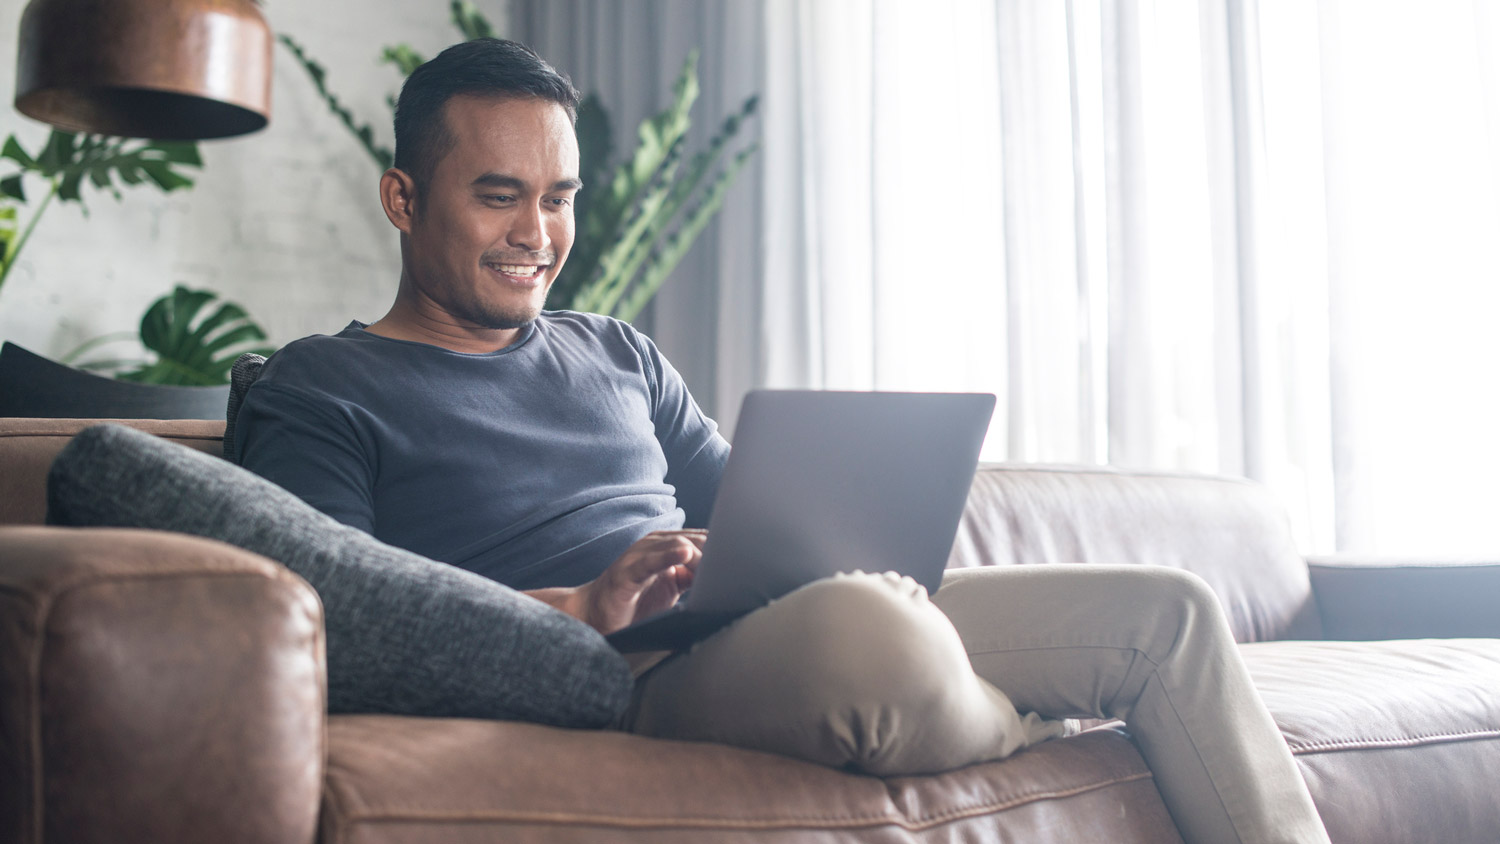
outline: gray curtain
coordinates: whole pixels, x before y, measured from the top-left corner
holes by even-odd
[[[758,3],[709,0],[514,0],[511,10],[511,36],[528,44],[571,77],[580,91],[599,93],[611,117],[617,159],[633,148],[638,122],[667,105],[673,83],[691,49],[698,49],[701,93],[694,112],[689,152],[702,147],[725,115],[737,109],[747,96],[762,90],[762,13]],[[743,392],[764,382],[758,342],[760,319],[757,294],[761,272],[759,185],[763,155],[758,155],[740,176],[718,217],[705,231],[639,321],[681,373],[705,411],[731,424]],[[739,137],[756,138],[759,128],[753,119]]]

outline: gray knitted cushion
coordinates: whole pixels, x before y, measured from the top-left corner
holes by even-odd
[[[188,533],[220,540],[280,562],[307,580],[321,596],[325,611],[330,711],[527,720],[561,726],[603,726],[627,705],[632,683],[626,663],[596,631],[577,620],[486,578],[391,547],[356,529],[339,524],[277,486],[227,462],[121,425],[100,425],[81,431],[57,457],[48,475],[48,523],[58,525],[136,527]]]
[[[240,355],[231,368],[229,395],[226,410],[226,425],[223,441],[223,454],[226,459],[238,465],[240,463],[239,444],[236,439],[238,413],[248,389],[259,377],[267,358],[259,354],[247,352]]]

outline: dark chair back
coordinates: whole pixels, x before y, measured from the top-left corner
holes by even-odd
[[[143,384],[114,380],[58,363],[6,341],[0,348],[0,417],[135,419],[224,419],[229,395],[229,386],[178,386]]]

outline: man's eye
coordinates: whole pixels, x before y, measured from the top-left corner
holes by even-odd
[[[501,203],[514,201],[514,197],[511,195],[486,195],[482,198],[487,201],[494,202],[501,202]]]
[[[572,205],[572,199],[565,197],[555,197],[547,200],[554,205],[561,207]]]

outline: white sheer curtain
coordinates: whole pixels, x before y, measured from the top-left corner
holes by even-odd
[[[1300,85],[1287,95],[1320,100],[1333,347],[1334,427],[1338,484],[1338,546],[1397,554],[1432,552],[1465,555],[1500,553],[1500,522],[1493,480],[1500,471],[1500,343],[1494,323],[1500,313],[1500,4],[1490,0],[1429,0],[1419,5],[1381,0],[1320,0],[1317,47],[1321,61],[1321,86]]]
[[[1329,547],[1332,521],[1326,284],[1313,268],[1277,266],[1273,209],[1294,202],[1270,185],[1262,112],[1256,12],[1244,3],[1029,2],[769,0],[764,207],[768,229],[763,297],[766,383],[802,386],[989,390],[1003,398],[984,456],[992,459],[1100,462],[1252,475],[1272,485],[1288,502],[1308,547]]]
[[[1493,376],[1497,347],[1485,320],[1496,312],[1497,196],[1496,5],[1488,0],[1435,0],[1421,5],[1365,0],[922,0],[775,0],[743,1],[518,2],[520,33],[563,66],[588,54],[605,85],[663,88],[660,71],[695,43],[704,48],[705,87],[727,103],[751,89],[762,93],[760,162],[690,266],[659,297],[650,329],[725,422],[745,389],[757,386],[993,391],[1002,399],[984,454],[990,460],[1090,462],[1251,475],[1283,498],[1307,550],[1470,551],[1500,547],[1483,496],[1463,487],[1463,474],[1500,472]]]

